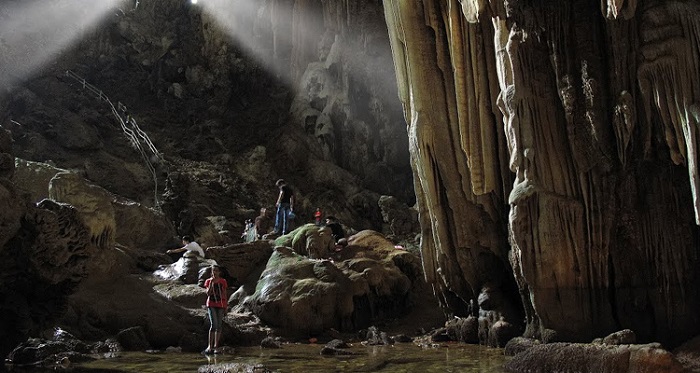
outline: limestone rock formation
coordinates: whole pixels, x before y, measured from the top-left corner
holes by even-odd
[[[700,286],[698,246],[697,150],[700,41],[698,3],[689,1],[602,1],[601,6],[591,1],[419,1],[385,0],[385,11],[408,131],[422,231],[422,253],[427,276],[448,309],[461,316],[487,284],[513,303],[520,297],[526,322],[525,334],[549,340],[587,340],[624,328],[633,329],[641,341],[660,341],[674,345],[700,333]],[[518,317],[505,321],[519,323]]]
[[[631,373],[635,372],[676,373],[684,372],[683,366],[673,358],[670,352],[663,349],[660,344],[608,346],[567,343],[536,344],[516,355],[504,365],[508,372],[517,373],[523,372],[542,373],[560,371],[588,373]]]
[[[269,241],[261,240],[249,243],[245,243],[232,245],[209,247],[206,252],[207,258],[211,258],[219,265],[224,268],[231,281],[230,285],[243,284],[249,279],[257,282],[260,273],[264,267],[273,251],[273,247]],[[251,279],[251,276],[256,277]]]
[[[331,161],[359,177],[364,185],[379,193],[397,195],[403,200],[412,200],[411,190],[405,186],[411,185],[407,148],[407,137],[400,107],[395,99],[397,93],[396,82],[391,67],[391,54],[381,5],[378,1],[358,0],[331,1],[295,1],[293,28],[299,35],[292,45],[292,65],[299,90],[291,106],[292,120],[321,145],[313,148],[315,157]]]
[[[15,168],[15,172],[12,178],[13,183],[20,189],[29,194],[32,202],[37,203],[44,199],[49,198],[49,186],[51,179],[59,173],[64,172],[68,172],[68,170],[58,168],[47,163],[29,161],[19,158],[14,158]]]
[[[277,247],[268,262],[266,270],[261,276],[255,293],[243,301],[243,306],[251,310],[270,326],[282,327],[296,333],[315,334],[329,328],[348,328],[353,310],[351,283],[349,279],[329,261],[315,261],[307,259],[284,247]]]
[[[98,246],[102,248],[112,247],[116,242],[126,246],[150,250],[160,249],[172,243],[176,234],[172,224],[166,220],[161,212],[118,196],[100,187],[90,183],[79,175],[69,172],[59,172],[50,180],[49,189],[49,196],[54,200],[68,203],[78,209],[84,222],[90,229],[93,242]]]
[[[0,342],[0,354],[5,354],[17,343],[32,333],[37,333],[46,323],[58,318],[66,296],[92,269],[92,260],[97,252],[97,246],[91,241],[89,232],[77,210],[71,206],[46,199],[37,205],[32,204],[30,195],[19,188],[8,178],[14,175],[14,162],[2,162],[0,181],[0,203],[3,209],[0,233],[0,250],[5,258],[0,267],[0,296],[3,300],[0,310],[4,316],[0,324],[0,334],[6,337]],[[9,133],[0,127],[0,149],[3,159],[12,159]]]
[[[319,228],[313,224],[306,224],[287,235],[280,237],[275,240],[276,244],[290,247],[298,254],[306,256],[312,259],[325,259],[329,258],[335,247],[335,241],[331,234],[330,228],[324,227]]]
[[[250,310],[266,323],[281,329],[282,333],[315,335],[331,328],[338,330],[349,331],[369,326],[373,321],[405,315],[414,300],[410,293],[418,288],[421,281],[421,271],[418,257],[403,250],[396,250],[391,243],[376,232],[364,231],[343,250],[349,250],[345,257],[332,261],[325,259],[311,259],[301,255],[287,247],[277,245],[254,289],[241,288],[231,297],[239,303],[233,308],[238,312]],[[316,239],[314,235],[297,235],[299,239]],[[324,230],[310,225],[307,229]],[[301,228],[294,232],[305,230]]]

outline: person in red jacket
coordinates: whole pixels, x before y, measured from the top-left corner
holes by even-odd
[[[219,342],[221,337],[223,319],[226,313],[227,305],[227,291],[228,285],[226,280],[220,276],[221,270],[218,265],[211,266],[211,278],[207,279],[204,284],[207,295],[206,305],[211,325],[209,331],[208,346],[202,353],[207,354],[218,353]]]
[[[315,213],[314,212],[315,225],[317,226],[321,226],[322,224],[322,217],[323,215],[321,210],[320,207],[317,207]]]

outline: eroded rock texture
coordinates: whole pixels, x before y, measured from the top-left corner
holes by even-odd
[[[680,342],[700,332],[698,277],[697,175],[698,104],[700,100],[699,5],[689,1],[611,1],[598,4],[588,1],[431,1],[411,2],[384,0],[384,4],[407,122],[423,236],[422,249],[428,278],[442,296],[443,303],[459,315],[488,283],[513,303],[518,303],[514,283],[503,279],[515,277],[526,320],[525,334],[549,340],[587,340],[625,327],[634,330],[642,341]]]
[[[422,283],[419,257],[404,250],[396,250],[392,243],[377,232],[366,230],[352,236],[347,247],[332,260],[309,258],[296,252],[315,247],[313,243],[305,245],[295,243],[294,247],[276,246],[263,271],[258,277],[255,287],[241,287],[231,298],[239,302],[234,308],[238,312],[251,310],[267,324],[284,329],[286,333],[315,335],[329,328],[345,331],[356,330],[367,327],[379,320],[405,315],[415,301],[414,295]],[[317,229],[310,226],[298,229],[295,239],[313,241],[326,234],[323,227],[318,235],[310,235],[302,232]],[[225,255],[235,247],[224,250],[217,250],[217,255]]]
[[[306,0],[294,2],[294,16],[291,64],[299,90],[293,101],[291,109],[292,120],[317,141],[319,146],[312,148],[316,157],[335,163],[359,177],[363,184],[380,193],[397,195],[403,199],[413,200],[410,177],[405,128],[400,106],[395,100],[397,89],[391,62],[391,54],[381,2],[368,0],[348,0],[336,1]]]
[[[15,170],[15,163],[12,155],[11,134],[0,125],[0,205],[2,212],[0,220],[0,252],[4,255],[0,265],[0,312],[3,316],[0,322],[0,334],[5,337],[0,342],[0,355],[4,355],[16,344],[32,333],[36,333],[57,317],[64,304],[65,296],[73,290],[76,284],[88,275],[90,268],[90,260],[97,250],[90,240],[90,234],[76,210],[70,206],[47,200],[36,205],[32,204],[30,195],[14,184],[11,179]]]

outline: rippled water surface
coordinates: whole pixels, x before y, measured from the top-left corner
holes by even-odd
[[[137,372],[141,373],[156,372],[177,372],[217,371],[218,364],[238,363],[243,364],[260,364],[273,372],[412,372],[427,373],[431,372],[504,373],[502,366],[506,359],[501,349],[491,349],[480,346],[459,344],[443,344],[438,347],[425,348],[412,344],[398,344],[394,346],[364,346],[356,344],[347,350],[357,355],[349,356],[320,356],[321,345],[289,344],[280,349],[262,349],[258,347],[248,347],[236,348],[234,354],[207,357],[199,354],[177,353],[160,353],[156,354],[138,353],[125,353],[115,359],[106,359],[80,364],[73,372]]]

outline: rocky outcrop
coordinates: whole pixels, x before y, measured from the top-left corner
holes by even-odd
[[[250,277],[258,276],[269,259],[273,251],[273,245],[268,241],[264,240],[260,240],[249,243],[245,243],[232,245],[211,247],[207,249],[207,257],[212,259],[219,265],[225,269],[227,274],[233,282],[229,285],[242,284],[249,280],[257,281],[257,277],[251,279]]]
[[[692,372],[700,371],[700,336],[694,338],[680,346],[673,351],[674,355],[679,362],[684,365],[685,368]]]
[[[280,328],[280,332],[301,335],[317,335],[328,329],[350,331],[369,326],[371,322],[399,316],[407,313],[414,300],[410,293],[419,287],[421,272],[419,262],[416,256],[403,250],[396,250],[391,243],[376,232],[365,231],[359,233],[356,239],[350,238],[345,258],[332,261],[327,259],[315,260],[298,254],[290,248],[281,246],[276,247],[254,289],[242,287],[231,297],[239,303],[233,308],[238,312],[249,310],[256,314],[264,323]],[[410,261],[409,256],[416,259]]]
[[[386,0],[385,7],[402,101],[405,107],[423,237],[422,250],[427,277],[439,293],[445,307],[462,316],[486,284],[510,302],[522,304],[526,322],[525,334],[549,340],[588,340],[622,328],[632,328],[640,340],[677,344],[700,332],[698,318],[694,310],[700,306],[697,247],[697,169],[696,134],[698,126],[697,103],[699,44],[697,3],[680,1],[604,2],[602,7],[586,0],[565,2],[445,1],[409,2]],[[518,324],[520,317],[509,317],[506,321]]]
[[[8,356],[6,362],[13,369],[21,369],[25,367],[41,368],[50,370],[69,369],[73,364],[95,360],[95,355],[100,354],[104,356],[114,356],[122,350],[122,346],[115,340],[108,340],[100,342],[88,343],[82,341],[61,329],[56,329],[53,338],[48,340],[36,338],[31,338],[17,346]]]
[[[90,228],[91,240],[99,247],[103,248],[112,247],[116,242],[126,246],[150,250],[159,249],[173,243],[176,233],[171,223],[165,219],[162,212],[115,195],[106,190],[87,181],[79,175],[69,172],[59,172],[50,180],[49,189],[49,196],[54,200],[70,204],[80,211],[80,215],[86,225]]]
[[[81,283],[69,297],[60,322],[78,337],[87,340],[97,340],[114,336],[124,329],[140,327],[145,334],[148,344],[154,348],[161,349],[171,346],[187,345],[186,341],[193,335],[198,343],[194,350],[200,352],[206,345],[206,329],[201,326],[207,312],[201,306],[206,298],[202,288],[189,289],[186,293],[179,291],[176,296],[172,291],[166,291],[154,278],[140,274],[131,274],[135,265],[132,259],[118,252],[110,252],[109,257],[115,265],[98,276],[91,276]]]
[[[255,293],[243,300],[242,306],[251,310],[267,324],[277,327],[285,327],[290,333],[316,334],[330,328],[340,329],[342,327],[349,329],[353,306],[350,280],[329,261],[315,261],[307,259],[284,247],[277,247],[260,279]]]
[[[637,345],[602,345],[559,343],[535,344],[515,356],[505,364],[506,371],[514,373],[524,372],[533,373],[542,373],[559,371],[563,372],[590,373],[634,373],[638,372],[671,373],[679,373],[684,372],[683,366],[673,358],[671,353],[663,349],[660,344]]]
[[[15,164],[11,152],[11,135],[0,127],[0,159],[13,161],[1,162],[0,175],[0,203],[3,209],[0,227],[0,250],[5,258],[0,266],[0,296],[3,300],[0,310],[4,316],[0,324],[0,334],[7,336],[0,343],[0,355],[4,355],[20,341],[44,327],[44,323],[56,319],[65,301],[65,296],[91,271],[91,260],[97,252],[97,247],[91,242],[89,232],[77,210],[70,206],[48,200],[33,206],[29,194],[20,190],[9,178],[13,176]]]

